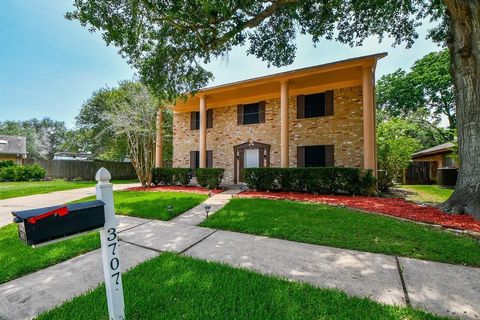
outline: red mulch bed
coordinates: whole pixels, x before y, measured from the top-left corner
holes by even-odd
[[[153,186],[148,188],[144,187],[134,187],[126,189],[124,190],[131,191],[138,191],[161,192],[171,191],[178,192],[187,192],[201,194],[207,194],[211,193],[212,195],[215,194],[223,192],[225,190],[219,189],[208,189],[200,187],[194,186]]]
[[[480,232],[480,221],[476,221],[471,215],[449,215],[444,213],[436,207],[416,204],[400,198],[393,198],[350,196],[340,196],[318,195],[304,193],[286,192],[271,192],[245,191],[237,196],[240,197],[278,199],[283,199],[297,201],[315,202],[333,205],[343,206],[402,218],[431,224],[435,224],[450,228]]]

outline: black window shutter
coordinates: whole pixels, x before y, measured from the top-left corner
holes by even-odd
[[[243,113],[244,115],[243,108],[243,104],[239,104],[237,107],[237,125],[243,125]]]
[[[207,128],[213,128],[213,109],[209,109],[208,111],[207,109]]]
[[[298,95],[297,98],[297,119],[301,119],[305,117],[305,96],[303,95]]]
[[[211,150],[207,150],[207,168],[213,168],[213,151]]]
[[[305,147],[301,146],[297,147],[297,167],[305,167]]]
[[[325,145],[325,166],[328,167],[333,167],[334,165],[334,145]]]
[[[266,102],[264,101],[260,101],[259,104],[259,123],[263,123],[265,122],[265,118]]]
[[[334,113],[334,91],[332,90],[328,90],[330,91],[326,91],[325,96],[325,115],[333,115]]]
[[[190,167],[191,169],[195,169],[196,167],[196,151],[190,151]]]
[[[194,111],[192,112],[190,112],[190,130],[194,130],[199,129],[196,126],[196,112]]]

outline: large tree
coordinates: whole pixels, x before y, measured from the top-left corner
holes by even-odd
[[[449,52],[446,49],[438,52],[433,52],[416,61],[409,72],[399,69],[393,73],[381,77],[377,83],[377,107],[392,116],[407,116],[423,109],[429,113],[431,120],[438,122],[442,116],[448,120],[449,128],[452,132],[451,137],[456,127],[455,102],[453,80],[449,72],[450,64]]]
[[[430,18],[439,22],[439,26],[432,31],[431,36],[446,42],[451,55],[451,71],[454,81],[457,112],[459,149],[461,164],[459,176],[455,192],[443,207],[445,211],[456,213],[467,212],[480,218],[480,104],[480,0],[386,0],[382,1],[372,0],[272,0],[268,1],[254,0],[227,1],[223,0],[172,0],[168,1],[136,0],[75,0],[75,10],[66,15],[71,19],[76,19],[93,30],[101,30],[105,41],[118,47],[121,53],[138,70],[141,77],[161,99],[171,99],[204,86],[213,75],[200,64],[210,62],[212,58],[225,55],[235,46],[248,44],[247,52],[276,66],[283,66],[293,63],[295,56],[295,37],[298,32],[311,35],[313,43],[319,43],[323,38],[332,39],[351,45],[360,45],[367,36],[391,37],[396,45],[405,42],[410,47],[418,36],[416,30],[425,18]]]

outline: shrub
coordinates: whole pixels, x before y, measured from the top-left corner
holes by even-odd
[[[38,165],[27,165],[23,166],[17,165],[7,166],[0,169],[0,181],[9,181],[7,182],[19,181],[42,180],[45,176],[46,172],[44,168]]]
[[[7,167],[15,166],[16,165],[14,161],[12,160],[1,160],[0,163],[0,169]]]
[[[169,185],[173,185],[178,184],[183,185],[187,185],[190,183],[192,176],[192,169],[188,168],[152,168],[152,182],[156,185],[160,184]]]
[[[201,186],[205,188],[211,189],[215,189],[219,187],[223,177],[224,173],[224,169],[222,168],[197,168],[196,171],[197,183]]]
[[[246,168],[243,172],[245,181],[250,188],[257,190],[278,190],[283,191],[306,192],[324,194],[346,193],[355,195],[364,194],[370,194],[374,191],[376,182],[375,178],[370,170],[362,170],[355,168],[324,167],[326,168]]]

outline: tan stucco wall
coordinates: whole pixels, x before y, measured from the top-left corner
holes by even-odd
[[[296,119],[296,96],[291,96],[289,100],[289,115],[290,119],[289,132],[290,147],[289,145],[290,166],[295,168],[297,163],[296,154],[297,146],[329,144],[335,144],[334,150],[335,166],[354,167],[363,167],[363,145],[362,86],[334,90],[334,115],[314,118]],[[270,144],[270,165],[274,167],[280,166],[280,99],[266,100],[265,123],[237,126],[237,105],[213,109],[213,128],[207,130],[207,150],[213,150],[213,166],[226,168],[225,181],[233,181],[234,167],[234,146],[251,140],[262,143]],[[174,113],[173,134],[173,167],[190,167],[190,151],[199,149],[199,130],[190,130],[190,113]]]

